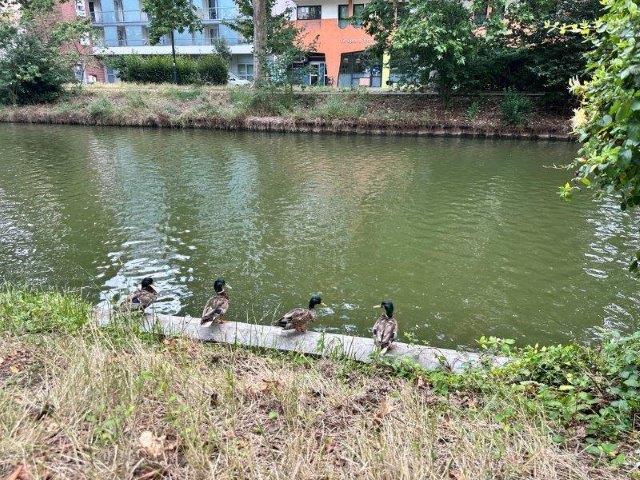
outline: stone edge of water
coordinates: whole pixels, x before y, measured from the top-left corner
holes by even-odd
[[[325,357],[338,356],[346,356],[354,360],[367,363],[372,361],[372,355],[376,350],[373,339],[333,333],[309,331],[303,334],[284,331],[278,327],[238,322],[226,322],[222,324],[205,327],[200,326],[199,318],[158,314],[146,314],[142,328],[148,332],[158,328],[167,336],[184,336],[198,340],[252,347],[274,349]],[[508,362],[507,358],[462,351],[396,342],[385,356],[397,359],[409,359],[428,369],[446,368],[459,373],[470,367],[479,365],[486,362],[494,366],[500,366]],[[106,325],[111,321],[113,310],[98,306],[93,309],[94,320],[100,325]]]

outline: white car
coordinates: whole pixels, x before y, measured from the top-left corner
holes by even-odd
[[[226,83],[230,86],[244,86],[249,85],[252,83],[250,81],[243,79],[238,78],[235,74],[229,72],[228,77],[228,83]]]

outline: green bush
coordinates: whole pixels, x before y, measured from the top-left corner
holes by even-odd
[[[526,96],[513,90],[507,90],[501,104],[502,118],[505,123],[518,125],[524,123],[528,116],[532,110],[532,101]]]
[[[104,118],[109,116],[114,113],[114,107],[110,100],[106,98],[102,97],[89,104],[88,109],[90,115],[94,118]]]
[[[516,391],[532,401],[532,405],[542,406],[549,418],[567,426],[584,425],[589,453],[609,455],[617,450],[612,443],[624,438],[634,427],[635,418],[640,412],[640,331],[627,336],[615,331],[603,331],[601,341],[594,347],[574,345],[512,347],[513,341],[506,341],[494,338],[480,338],[480,344],[494,352],[511,356],[512,360],[505,366],[492,372],[495,380],[512,385]]]
[[[479,114],[481,110],[481,106],[478,100],[471,102],[465,113],[465,117],[469,120],[473,120],[476,119]]]
[[[266,86],[259,89],[241,88],[235,88],[230,91],[230,99],[236,110],[236,114],[240,116],[251,114],[274,115],[282,115],[288,113],[295,107],[296,102],[292,89],[285,87]]]
[[[358,118],[365,113],[365,109],[364,100],[360,94],[350,95],[348,96],[331,94],[326,96],[324,101],[313,110],[317,116],[327,120],[344,120]]]
[[[60,55],[58,51],[44,44],[40,38],[26,33],[16,34],[13,42],[9,42],[0,55],[0,103],[23,104],[29,103],[48,102],[55,100],[63,93],[63,84],[73,80],[72,69],[65,56]]]
[[[196,62],[196,67],[200,82],[204,84],[219,85],[227,84],[228,74],[228,65],[221,55],[207,55],[198,58]]]
[[[172,57],[168,55],[155,55],[149,56],[127,55],[116,58],[110,61],[110,65],[118,70],[121,80],[127,82],[150,83],[173,83],[173,64]],[[218,85],[226,83],[228,75],[228,65],[220,55],[204,55],[202,56],[177,56],[176,61],[178,84],[213,84]]]

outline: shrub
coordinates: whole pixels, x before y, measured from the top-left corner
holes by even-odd
[[[476,100],[471,103],[467,109],[465,113],[466,118],[469,120],[474,120],[479,115],[481,108],[479,101]]]
[[[531,112],[532,110],[532,101],[526,96],[513,90],[507,90],[501,103],[502,119],[508,124],[514,124],[518,125],[523,123]]]
[[[320,117],[327,120],[343,120],[357,118],[363,115],[365,111],[364,101],[359,94],[346,96],[342,95],[331,95],[326,96],[326,100],[315,108],[315,114]]]
[[[228,73],[228,66],[225,60],[219,55],[208,55],[197,58],[196,67],[200,82],[205,84],[218,85],[223,85],[227,83]]]
[[[127,100],[127,102],[131,107],[136,108],[141,108],[146,106],[146,102],[140,93],[136,92],[127,92],[126,96]]]
[[[127,55],[111,60],[110,65],[118,69],[121,80],[127,82],[150,83],[173,83],[173,66],[172,57],[168,55],[141,56],[137,55]],[[228,73],[227,64],[220,55],[204,55],[199,57],[191,56],[179,56],[175,59],[179,84],[226,84]]]
[[[511,347],[513,341],[507,342],[493,338],[483,338],[479,340],[483,347],[492,346],[494,351],[512,356],[512,361],[502,368],[495,371],[496,379],[513,385],[516,390],[543,407],[550,418],[564,425],[584,425],[590,452],[608,454],[608,450],[615,451],[610,442],[620,440],[634,428],[636,417],[640,412],[640,370],[638,362],[640,355],[640,332],[626,335],[613,331],[603,331],[601,341],[597,346],[587,347],[578,345],[530,346],[521,349]]]
[[[257,114],[270,115],[281,115],[291,111],[295,105],[295,99],[292,89],[285,87],[283,88],[271,86],[266,86],[256,90],[247,88],[236,88],[231,90],[230,95],[230,99],[236,110],[237,115]]]
[[[88,107],[90,116],[94,118],[102,118],[110,116],[114,111],[114,107],[110,100],[104,97],[94,100]]]
[[[44,44],[40,38],[25,32],[16,36],[13,42],[9,43],[0,56],[0,103],[24,104],[28,103],[49,102],[58,98],[63,92],[63,84],[73,80],[71,65],[67,62],[65,57],[54,49]]]

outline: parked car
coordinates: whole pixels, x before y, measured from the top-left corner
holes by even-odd
[[[243,79],[238,78],[235,74],[229,72],[228,76],[228,80],[227,84],[230,86],[244,86],[249,85],[252,83],[250,81]]]

